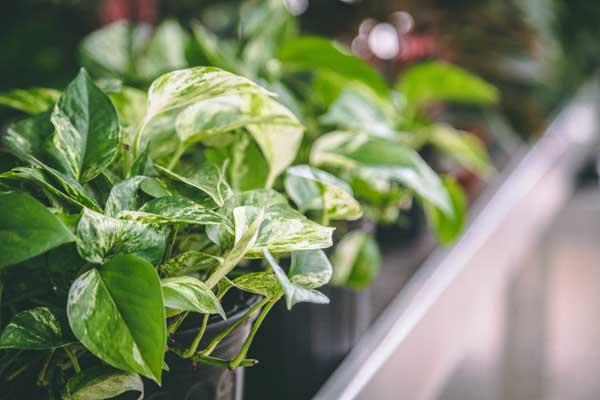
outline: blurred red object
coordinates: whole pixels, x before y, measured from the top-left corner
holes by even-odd
[[[103,26],[119,20],[124,19],[137,22],[153,23],[156,18],[156,0],[103,0],[99,12],[100,21]]]

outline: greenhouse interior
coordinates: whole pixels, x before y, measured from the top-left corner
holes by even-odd
[[[600,41],[600,2],[577,0],[22,0],[3,3],[0,15],[0,225],[0,400],[283,400],[591,400],[600,398],[600,322],[594,310],[600,309]]]

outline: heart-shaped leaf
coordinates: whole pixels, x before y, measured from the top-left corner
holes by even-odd
[[[118,154],[119,140],[119,123],[116,111],[110,100],[95,84],[86,72],[82,69],[75,80],[70,83],[61,96],[50,119],[57,130],[52,140],[65,172],[70,174],[73,178],[86,182],[97,176],[102,170],[112,164]]]
[[[141,199],[139,193],[140,187],[144,181],[152,179],[144,176],[136,176],[115,184],[112,188],[105,206],[105,214],[112,217],[117,217],[120,211],[136,210],[139,208]]]
[[[56,308],[40,307],[21,312],[14,316],[14,317],[5,328],[0,337],[0,349],[11,349],[42,350],[59,348],[75,341],[70,330],[64,310]]]
[[[89,262],[101,264],[114,255],[120,253],[127,253],[136,254],[145,258],[154,264],[159,262],[165,250],[168,233],[167,229],[160,229],[155,226],[136,221],[131,221],[112,218],[85,208],[76,230],[76,241],[80,255]]]
[[[296,304],[302,302],[307,302],[321,304],[325,304],[329,303],[329,299],[323,294],[313,289],[312,284],[321,280],[314,280],[309,277],[314,275],[317,270],[321,274],[326,274],[327,269],[331,275],[331,266],[325,255],[325,261],[320,257],[302,257],[296,261],[295,271],[294,275],[288,276],[269,252],[268,250],[264,250],[264,256],[273,270],[284,292],[288,309],[290,309]],[[318,264],[305,265],[304,262],[309,261],[314,261],[319,260]],[[306,270],[308,270],[308,276],[304,275]],[[302,284],[309,283],[307,287]]]
[[[96,400],[113,398],[123,393],[130,391],[137,391],[141,393],[140,399],[143,398],[144,388],[143,382],[139,375],[134,373],[128,373],[106,366],[99,366],[86,369],[70,378],[66,385],[62,396],[63,400]]]
[[[157,170],[166,178],[174,182],[187,186],[187,189],[198,191],[202,194],[208,195],[218,206],[222,207],[226,198],[232,193],[226,181],[224,175],[224,170],[209,162],[205,162],[195,168],[193,173],[188,176],[183,176],[173,172],[161,166],[156,165]],[[176,184],[175,189],[182,188]],[[187,191],[184,188],[183,192]]]
[[[102,267],[93,269],[80,276],[72,285],[68,295],[67,311],[69,322],[74,334],[91,353],[116,368],[141,374],[160,383],[163,360],[166,344],[166,333],[165,312],[160,281],[154,267],[145,260],[137,256],[118,254]]]
[[[362,211],[360,205],[357,200],[353,197],[352,190],[348,184],[332,175],[326,172],[307,165],[301,165],[288,168],[286,172],[286,177],[284,182],[286,191],[290,197],[301,210],[321,210],[331,219],[355,220],[362,216]]]
[[[188,276],[172,277],[161,281],[165,306],[174,310],[189,311],[207,314],[218,314],[225,320],[225,313],[219,301],[213,292],[207,287],[205,283],[196,278]]]
[[[72,242],[75,238],[65,225],[42,204],[26,193],[1,193],[0,198],[0,268],[27,260],[65,243]]]
[[[233,285],[239,289],[244,291],[256,294],[269,298],[273,298],[279,295],[282,289],[277,278],[273,273],[267,272],[255,272],[251,273],[245,274],[235,278],[232,282]]]

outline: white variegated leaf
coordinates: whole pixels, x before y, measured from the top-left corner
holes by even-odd
[[[197,271],[204,271],[209,270],[224,263],[224,258],[202,252],[192,251],[188,251],[175,256],[159,266],[159,274],[165,278],[185,275]]]
[[[65,387],[63,395],[63,400],[96,400],[113,398],[123,393],[130,391],[136,391],[141,393],[139,399],[143,398],[144,388],[142,380],[138,374],[125,372],[106,366],[96,366],[98,367],[87,368],[69,379]]]
[[[182,276],[164,279],[161,282],[165,307],[176,310],[187,311],[209,314],[218,314],[225,320],[225,313],[219,301],[213,292],[207,287],[205,283],[196,278],[188,276]]]
[[[192,174],[188,176],[183,176],[158,165],[156,167],[161,174],[170,180],[175,182],[179,182],[189,187],[193,190],[199,191],[209,196],[218,206],[222,207],[226,198],[230,196],[231,190],[225,178],[224,173],[225,168],[220,168],[210,162],[205,162],[195,168]]]

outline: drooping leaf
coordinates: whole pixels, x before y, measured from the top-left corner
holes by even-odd
[[[339,241],[335,248],[332,258],[333,269],[332,284],[350,287],[356,289],[360,289],[369,286],[376,277],[380,267],[381,257],[378,246],[374,239],[368,233],[357,230],[348,233]]]
[[[321,122],[327,125],[359,132],[367,132],[373,135],[383,137],[392,138],[400,134],[394,128],[389,116],[388,115],[394,110],[386,110],[381,101],[375,98],[370,98],[366,95],[356,90],[349,89],[345,89],[335,101],[330,106],[325,114],[320,118]]]
[[[354,220],[362,217],[362,212],[359,202],[352,196],[352,190],[348,184],[332,175],[326,172],[307,165],[300,165],[288,168],[286,173],[285,184],[285,188],[287,193],[301,210],[323,210],[328,217],[332,219]]]
[[[326,227],[312,221],[290,206],[284,196],[273,190],[267,189],[259,189],[236,194],[227,201],[225,206],[220,212],[231,217],[231,212],[235,207],[246,206],[257,208],[264,208],[264,219],[258,237],[247,253],[247,257],[260,257],[264,248],[276,253],[325,248],[331,246],[333,228]],[[216,226],[208,228],[209,237],[217,244],[226,248],[231,245],[232,238],[223,228]]]
[[[70,330],[64,310],[56,308],[38,307],[29,310],[23,311],[14,316],[13,318],[5,328],[0,337],[0,349],[46,350],[61,347],[73,342],[74,340]]]
[[[127,220],[158,224],[180,224],[217,225],[222,225],[226,229],[232,230],[228,224],[228,220],[223,217],[218,213],[202,205],[196,203],[182,196],[169,196],[155,199],[145,204],[137,211],[123,211],[118,216]]]
[[[263,296],[267,298],[273,298],[279,295],[282,289],[277,278],[273,273],[267,272],[254,272],[239,276],[232,281],[234,286],[241,290]]]
[[[144,388],[143,382],[139,375],[134,373],[128,373],[106,366],[96,366],[98,367],[87,368],[69,379],[64,389],[62,396],[63,400],[97,400],[110,399],[129,391],[136,391],[141,393],[140,398],[143,398]]]
[[[159,262],[165,250],[168,231],[164,229],[140,222],[117,219],[98,213],[88,209],[84,209],[76,231],[76,241],[80,255],[89,262],[100,264],[104,263],[107,259],[116,254],[123,253],[137,254],[155,264]]]
[[[466,197],[461,187],[457,182],[450,178],[445,178],[443,182],[452,204],[453,215],[448,215],[431,203],[425,202],[425,209],[429,222],[439,241],[445,244],[450,243],[458,237],[462,231],[466,222],[467,204]]]
[[[311,163],[317,166],[346,169],[365,178],[370,176],[374,179],[382,179],[402,185],[410,189],[448,214],[452,213],[450,201],[441,181],[434,171],[428,166],[414,150],[403,144],[362,134],[358,134],[347,132],[332,132],[321,137],[314,143],[311,153]]]
[[[176,310],[188,311],[209,314],[218,314],[224,319],[226,318],[225,313],[219,301],[214,293],[207,287],[205,283],[196,278],[188,276],[180,276],[171,278],[163,279],[161,283],[163,292],[163,296],[166,307]]]
[[[26,193],[14,193],[0,193],[0,268],[15,264],[30,259],[62,244],[74,241],[75,237],[60,220],[54,215],[42,204]]]
[[[90,352],[113,367],[126,371],[138,373],[160,383],[166,340],[165,312],[160,281],[154,267],[144,259],[134,255],[118,254],[101,267],[92,269],[79,277],[72,285],[68,296],[67,311],[69,322],[74,334]]]
[[[0,105],[10,107],[29,114],[37,114],[42,113],[52,108],[60,96],[60,92],[54,89],[46,88],[33,88],[29,89],[18,89],[3,93],[0,93]]]
[[[374,69],[363,61],[332,41],[317,37],[304,36],[291,39],[283,43],[278,52],[277,56],[285,65],[289,65],[293,67],[311,70],[321,70],[335,74],[345,79],[349,82],[357,82],[366,85],[380,95],[385,95],[389,92],[387,85],[379,73]]]
[[[329,299],[323,294],[310,287],[303,286],[301,277],[304,265],[296,265],[296,282],[292,281],[269,252],[268,250],[264,250],[264,256],[273,270],[284,292],[288,309],[290,309],[296,304],[302,302],[307,302],[321,304],[325,304],[329,303]],[[331,272],[331,266],[327,260],[327,262],[330,274]],[[325,269],[328,267],[323,264],[320,267]],[[301,258],[300,262],[306,260],[306,258]],[[311,270],[314,267],[319,267],[319,266],[311,266]]]
[[[491,163],[485,147],[477,137],[467,132],[457,130],[447,125],[437,124],[431,128],[431,133],[430,142],[444,155],[454,160],[460,165],[480,175],[485,176],[489,174],[491,169]]]
[[[120,211],[136,210],[139,208],[141,199],[139,193],[141,184],[146,180],[152,179],[144,176],[136,176],[115,184],[112,188],[105,206],[105,214],[112,217],[117,217]]]
[[[171,258],[159,266],[159,273],[161,276],[166,278],[185,275],[197,271],[207,271],[223,263],[223,258],[213,255],[201,252],[193,251],[189,251],[180,254],[175,257]]]
[[[95,84],[86,72],[82,69],[75,80],[70,83],[61,96],[54,109],[51,120],[56,130],[53,140],[54,146],[65,172],[70,174],[73,178],[86,182],[97,176],[104,169],[113,163],[118,154],[119,138],[119,123],[116,111],[110,100]]]
[[[304,251],[296,251],[291,254],[291,263],[288,275],[293,284],[299,285],[305,288],[314,289],[322,286],[326,284],[330,281],[332,274],[332,266],[324,251],[320,250],[308,250]]]
[[[499,98],[499,93],[497,89],[480,78],[457,66],[437,61],[419,63],[407,70],[396,84],[396,88],[402,92],[411,106],[417,107],[423,104],[434,101],[444,101],[483,104],[492,104],[497,102]]]
[[[222,207],[226,198],[230,195],[231,191],[224,176],[224,171],[212,163],[206,162],[196,167],[192,175],[185,177],[158,165],[156,167],[161,174],[172,181],[179,182],[190,187],[193,190],[199,191],[209,196],[218,206]]]

